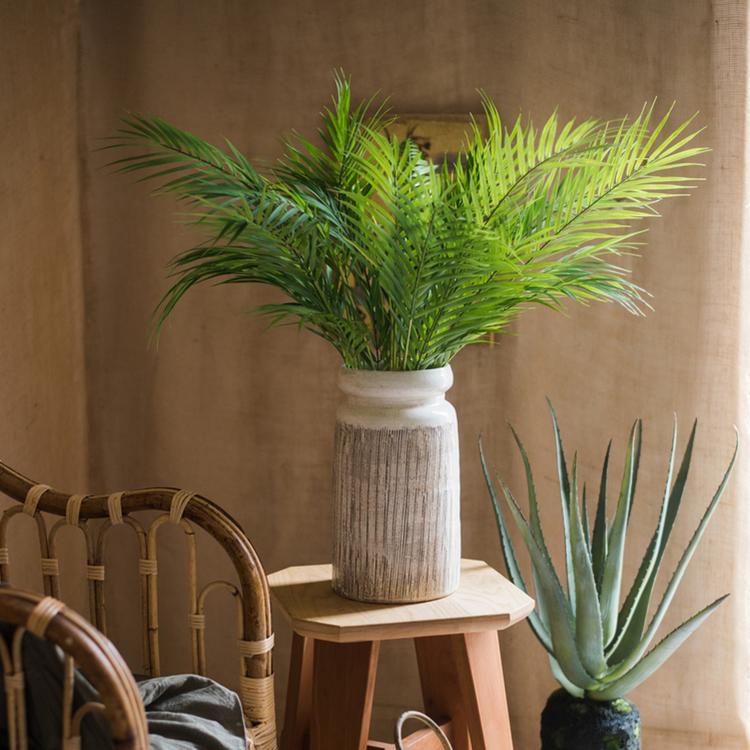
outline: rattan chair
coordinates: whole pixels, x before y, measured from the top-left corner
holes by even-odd
[[[130,529],[137,539],[145,670],[150,676],[161,676],[159,638],[157,532],[166,523],[176,524],[184,531],[188,554],[189,627],[191,636],[193,673],[206,675],[205,612],[207,598],[219,589],[232,593],[238,604],[238,626],[237,655],[240,666],[239,692],[248,728],[248,747],[252,750],[276,750],[272,656],[273,638],[267,577],[253,547],[237,523],[219,507],[201,495],[171,488],[150,488],[104,495],[69,495],[30,480],[0,462],[0,492],[18,502],[0,515],[0,581],[10,584],[10,559],[7,542],[9,525],[17,514],[26,514],[36,521],[44,592],[40,595],[9,588],[0,589],[0,620],[18,628],[10,646],[0,645],[0,660],[5,676],[10,750],[27,750],[20,641],[25,630],[52,641],[65,652],[65,670],[63,748],[76,747],[81,719],[88,711],[100,711],[108,720],[117,750],[147,750],[148,738],[145,715],[135,683],[116,647],[107,639],[104,551],[110,528],[121,523]],[[65,525],[81,529],[85,542],[87,558],[86,570],[90,623],[58,601],[60,567],[56,552],[56,538]],[[221,580],[198,588],[196,539],[193,525],[204,530],[223,547],[235,569],[239,585]],[[79,668],[101,695],[101,704],[87,704],[72,714],[72,680],[74,668]],[[162,511],[146,525],[132,515],[140,511]],[[48,529],[43,513],[59,517]]]

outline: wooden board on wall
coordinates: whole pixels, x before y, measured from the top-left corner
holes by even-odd
[[[420,148],[425,156],[439,163],[446,157],[450,165],[454,162],[457,154],[465,150],[467,139],[471,136],[472,126],[472,116],[468,114],[401,114],[387,129],[388,133],[400,139],[411,138]],[[476,115],[475,120],[484,132],[486,126],[486,118],[482,115]]]

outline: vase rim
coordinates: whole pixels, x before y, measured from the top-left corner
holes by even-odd
[[[450,364],[442,367],[420,370],[391,371],[354,369],[343,367],[339,370],[338,385],[343,392],[355,396],[387,396],[416,398],[441,395],[448,391],[453,383],[453,374]]]
[[[383,370],[356,368],[351,368],[341,364],[340,371],[348,373],[366,373],[374,375],[382,375],[386,376],[395,375],[414,375],[430,373],[452,372],[451,364],[447,364],[437,368],[429,368],[410,370]]]

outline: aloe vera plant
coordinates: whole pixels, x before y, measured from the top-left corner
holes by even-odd
[[[535,486],[528,454],[516,431],[510,427],[525,468],[529,505],[528,519],[508,486],[498,479],[505,505],[520,533],[530,557],[537,608],[528,619],[534,633],[548,654],[553,674],[565,690],[575,697],[606,701],[621,698],[657,670],[727,597],[723,595],[695,614],[650,648],[692,557],[726,487],[737,453],[737,443],[724,476],[683,552],[659,602],[649,620],[650,605],[660,567],[681,506],[693,452],[697,421],[693,425],[681,462],[675,474],[677,431],[673,429],[664,494],[657,523],[636,575],[622,603],[624,553],[636,488],[641,449],[642,423],[637,419],[630,430],[619,494],[612,515],[608,518],[607,486],[611,441],[605,453],[593,523],[589,521],[586,485],[580,490],[575,455],[569,469],[555,412],[550,403],[555,442],[564,535],[564,586],[554,565],[543,532]],[[488,468],[480,443],[480,459],[497,521],[506,568],[514,584],[528,591],[514,548],[504,510]]]

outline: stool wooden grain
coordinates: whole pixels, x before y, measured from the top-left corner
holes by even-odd
[[[460,588],[450,597],[430,602],[399,605],[379,605],[351,601],[337,596],[331,589],[331,565],[321,565],[286,568],[271,575],[268,580],[276,602],[290,622],[294,634],[281,750],[384,750],[394,746],[368,740],[380,641],[407,638],[414,639],[426,713],[441,724],[457,750],[511,750],[512,743],[497,632],[523,619],[533,610],[533,600],[484,562],[463,559]],[[438,750],[439,744],[426,729],[411,735],[404,746],[413,750]]]

